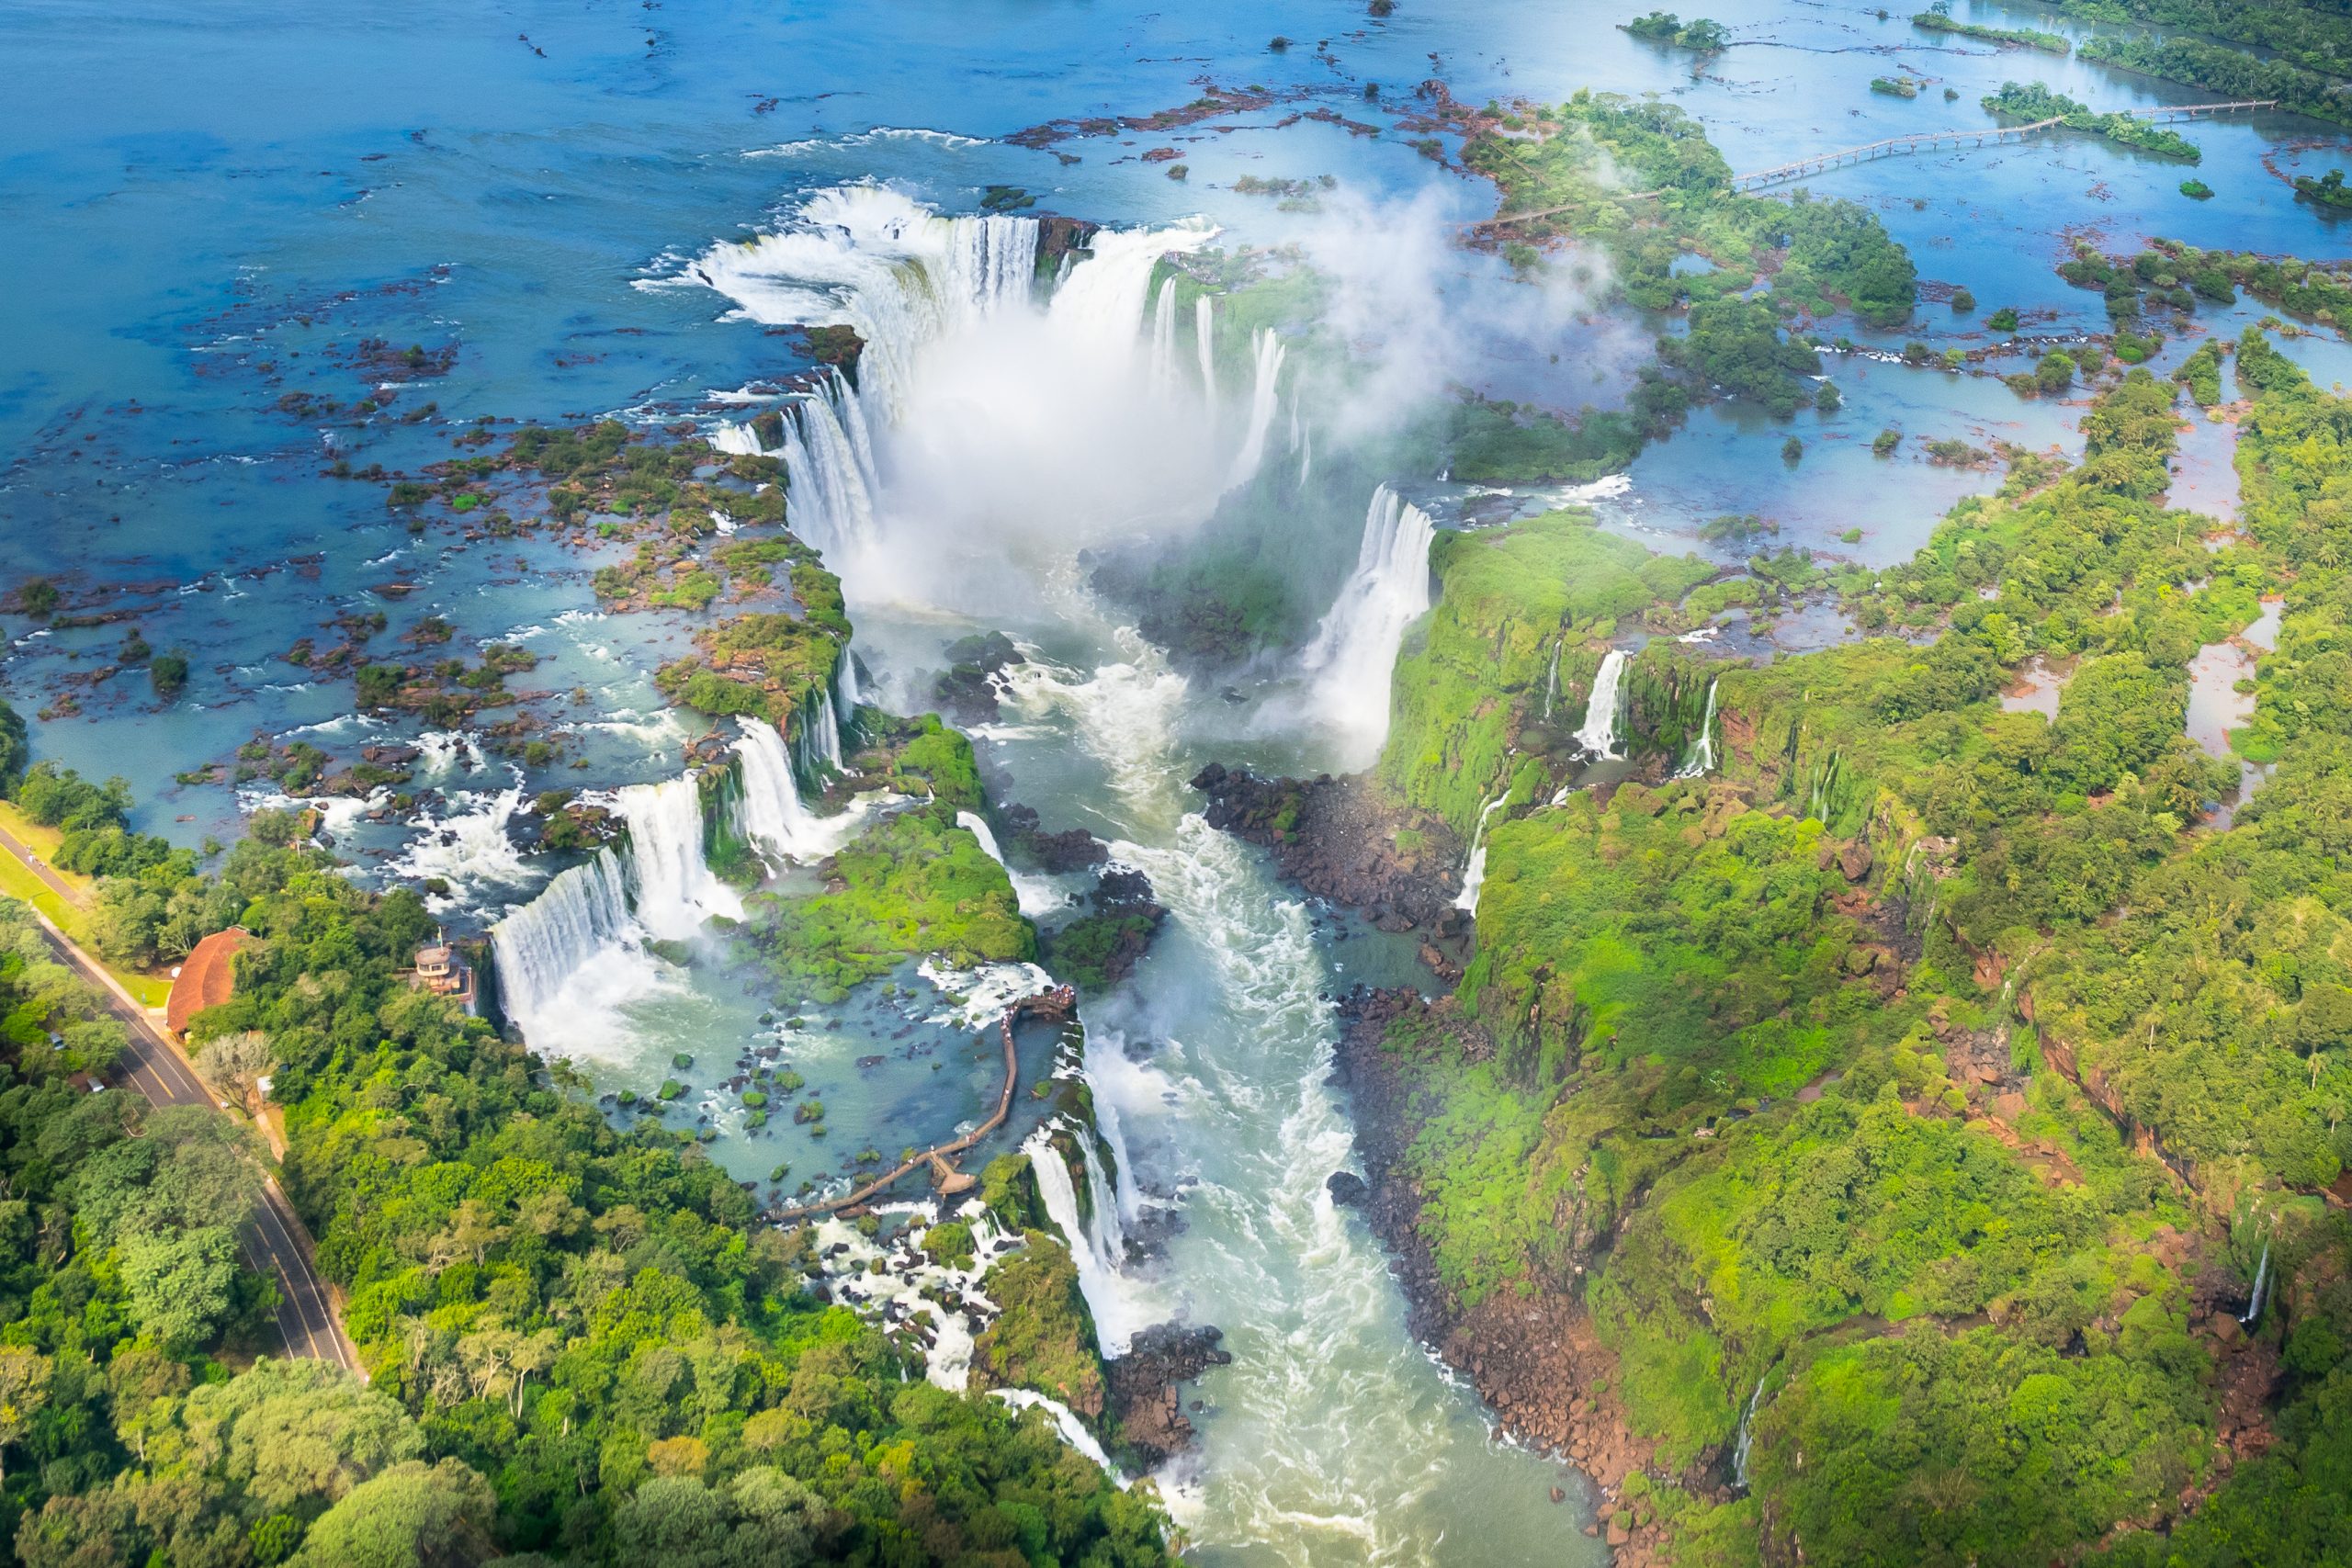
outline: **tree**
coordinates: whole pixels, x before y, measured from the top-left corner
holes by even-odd
[[[276,1064],[266,1035],[257,1031],[241,1031],[214,1038],[200,1048],[195,1058],[195,1066],[215,1090],[236,1104],[249,1108],[259,1090],[259,1082],[272,1072]]]
[[[491,1555],[488,1527],[496,1511],[496,1498],[487,1480],[458,1460],[445,1459],[433,1465],[409,1459],[355,1488],[313,1523],[301,1551],[290,1561],[301,1568],[467,1568]]]
[[[24,1347],[0,1346],[0,1460],[4,1460],[8,1446],[23,1441],[34,1421],[47,1403],[51,1365],[49,1358]]]
[[[234,1231],[217,1225],[176,1233],[156,1232],[130,1235],[119,1243],[116,1253],[133,1314],[142,1333],[167,1346],[187,1349],[198,1348],[214,1338],[234,1305],[239,1263]]]
[[[183,651],[175,649],[153,657],[150,665],[151,683],[158,696],[168,701],[177,696],[186,687],[189,668],[188,660]]]

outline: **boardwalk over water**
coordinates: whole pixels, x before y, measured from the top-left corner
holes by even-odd
[[[931,1165],[944,1196],[973,1186],[972,1178],[954,1170],[950,1156],[963,1154],[1001,1125],[1008,1116],[1017,1081],[1018,1066],[1014,1026],[1023,1015],[1032,1014],[1050,1020],[1066,1021],[1074,1016],[1077,999],[1074,987],[1067,986],[1022,998],[1006,1008],[1000,1020],[1005,1074],[995,1112],[968,1134],[914,1155],[887,1173],[841,1197],[778,1211],[768,1217],[781,1224],[805,1219],[859,1205],[922,1165]]]
[[[1729,186],[1734,192],[1747,193],[1851,165],[1943,148],[1964,149],[2021,140],[2066,124],[2064,117],[2055,117],[2022,125],[1922,132],[1833,151],[1759,171],[1733,175]],[[2158,124],[2278,107],[2276,100],[2238,101],[2116,111],[2129,118]],[[1520,223],[1579,210],[1581,203],[1497,216],[1465,227],[1464,233],[1486,233]],[[1658,189],[1629,194],[1621,199],[1635,201],[1658,197],[1669,193]]]
[[[1747,192],[1861,163],[1939,149],[1974,147],[2023,139],[2066,124],[2065,117],[2054,117],[2023,125],[1917,133],[1842,149],[1759,171],[1735,175],[1731,183],[1734,191]],[[2127,118],[2157,124],[2278,107],[2276,100],[2248,100],[2119,111]]]

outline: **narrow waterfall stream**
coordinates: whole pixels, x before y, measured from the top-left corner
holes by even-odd
[[[1574,738],[1586,752],[1595,760],[1616,760],[1622,755],[1618,749],[1618,715],[1621,683],[1630,658],[1623,650],[1612,649],[1607,652],[1596,674],[1585,716]]]

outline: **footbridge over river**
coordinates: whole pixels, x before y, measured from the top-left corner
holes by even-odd
[[[2055,117],[2022,125],[1916,133],[1821,153],[1777,166],[1731,176],[1730,189],[1748,193],[1816,175],[1841,167],[1944,148],[1963,149],[2021,140],[2067,124],[2064,117]],[[2117,111],[2125,117],[2157,124],[2278,107],[2278,100],[2245,100]],[[1498,216],[1464,226],[1462,232],[1472,237],[1487,235],[1517,224],[1579,211],[1584,204],[1569,204]],[[1630,201],[1652,199],[1670,194],[1662,188],[1629,194],[1620,199]]]
[[[2022,125],[1917,133],[1829,152],[1770,168],[1734,175],[1731,182],[1734,191],[1750,192],[1853,164],[1945,148],[1967,148],[2020,140],[2066,125],[2066,117],[2055,117]],[[2246,100],[2220,103],[2165,107],[2119,111],[2127,118],[2157,124],[2278,107],[2277,100]]]

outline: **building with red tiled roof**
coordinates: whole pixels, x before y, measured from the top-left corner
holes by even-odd
[[[166,1027],[175,1037],[183,1037],[194,1012],[227,1002],[234,995],[233,954],[254,940],[243,928],[232,927],[207,936],[198,942],[176,973],[166,1004]]]

